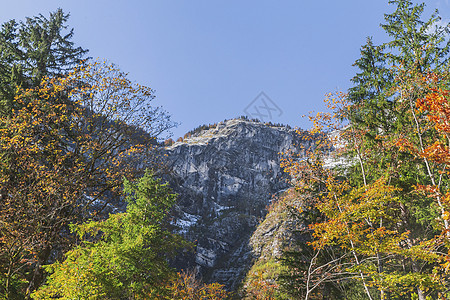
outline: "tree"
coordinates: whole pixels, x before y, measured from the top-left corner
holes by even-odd
[[[169,228],[170,222],[169,213],[176,200],[176,195],[171,193],[166,183],[162,184],[148,170],[145,175],[135,183],[125,180],[124,185],[128,205],[125,213],[111,214],[107,220],[101,221],[92,221],[72,228],[83,241],[81,245],[65,254],[66,258],[62,263],[57,262],[47,267],[51,274],[46,284],[33,294],[33,299],[46,299],[50,298],[69,299],[79,298],[86,299],[106,298],[111,299],[159,299],[168,292],[164,284],[170,277],[172,270],[168,264],[168,258],[174,255],[176,250],[186,245],[181,236],[171,233]]]
[[[392,40],[384,45],[395,51],[387,53],[390,64],[398,66],[402,65],[407,69],[414,70],[420,72],[426,72],[431,68],[438,72],[448,68],[450,46],[450,42],[447,38],[450,29],[448,25],[444,26],[440,25],[440,19],[437,9],[427,21],[422,21],[421,18],[424,11],[425,3],[415,4],[409,0],[390,0],[389,3],[396,5],[396,9],[393,13],[385,15],[386,24],[382,24],[381,26]]]
[[[314,125],[308,134],[301,135],[305,141],[312,141],[312,145],[300,154],[287,153],[283,160],[281,165],[290,176],[293,187],[290,193],[300,204],[287,206],[297,224],[303,224],[298,230],[300,234],[298,241],[285,250],[282,257],[283,264],[287,267],[287,271],[281,275],[280,280],[283,288],[293,297],[301,299],[320,299],[325,298],[338,299],[349,296],[348,286],[361,285],[356,281],[361,280],[363,289],[362,294],[370,297],[370,292],[367,287],[365,275],[349,268],[361,265],[361,256],[353,250],[356,245],[354,239],[350,238],[346,241],[351,243],[350,251],[343,251],[331,238],[329,243],[315,244],[315,240],[320,240],[320,224],[324,224],[328,219],[325,212],[333,211],[322,206],[330,199],[336,205],[335,197],[345,203],[341,196],[345,193],[344,184],[340,180],[336,179],[337,173],[325,167],[325,161],[334,144],[345,143],[338,135],[331,138],[325,131],[338,129],[340,123],[335,114],[340,112],[339,107],[343,94],[336,98],[328,98],[328,106],[334,110],[330,113],[319,113],[315,116],[310,118]],[[349,234],[347,225],[343,224],[343,234]],[[342,151],[341,148],[334,151]]]
[[[286,249],[283,260],[288,269],[283,286],[292,294],[304,299],[327,298],[327,288],[337,287],[342,296],[357,299],[386,299],[393,297],[420,299],[448,297],[449,286],[447,265],[449,227],[448,218],[447,187],[449,183],[447,162],[448,139],[443,127],[447,121],[445,92],[448,88],[449,26],[440,26],[437,12],[426,21],[421,20],[425,4],[416,5],[407,0],[388,1],[395,6],[394,12],[386,15],[382,27],[390,37],[390,41],[377,47],[370,38],[361,50],[361,58],[354,62],[359,71],[352,80],[354,86],[345,94],[341,93],[328,101],[330,111],[312,116],[313,126],[310,136],[315,138],[314,149],[304,157],[288,156],[281,166],[290,174],[293,189],[305,203],[299,215],[299,224],[308,219],[311,238],[301,249]],[[431,91],[440,91],[438,96],[428,96]]]
[[[410,235],[406,242],[410,249],[420,245],[419,241],[432,240],[436,231],[432,226],[439,210],[443,213],[443,208],[438,198],[438,207],[426,197],[415,194],[415,187],[418,182],[435,184],[439,176],[439,166],[430,164],[426,157],[421,157],[403,149],[402,141],[407,140],[414,148],[423,150],[424,145],[435,138],[435,131],[427,125],[421,122],[422,117],[416,113],[415,102],[424,95],[425,90],[418,80],[430,72],[446,72],[448,65],[449,42],[448,40],[449,26],[439,26],[437,10],[427,21],[421,21],[421,16],[424,10],[424,4],[415,5],[410,1],[398,0],[389,2],[397,6],[394,12],[385,16],[386,23],[382,26],[392,40],[383,46],[391,51],[385,53],[387,66],[392,75],[394,85],[384,93],[390,97],[383,97],[390,100],[390,108],[381,110],[391,125],[387,128],[380,126],[380,122],[370,121],[377,137],[379,148],[386,149],[375,156],[376,160],[369,160],[365,162],[366,166],[377,166],[379,170],[388,170],[388,179],[391,184],[402,190],[399,194],[402,225],[400,230],[409,231]],[[414,259],[410,262],[413,273],[417,273],[427,267],[428,261],[420,259]],[[417,291],[419,299],[425,299],[424,293],[419,287]],[[384,168],[379,164],[373,163],[377,160],[384,161]],[[377,107],[372,106],[371,112],[377,111]],[[383,103],[383,100],[377,99],[374,103]],[[448,228],[445,219],[443,224]],[[363,140],[368,143],[368,138]],[[359,122],[353,122],[356,126]],[[437,241],[436,245],[442,244]]]
[[[366,159],[378,155],[387,155],[393,148],[380,148],[366,149],[361,140],[363,136],[350,124],[338,134],[318,135],[324,128],[336,128],[340,117],[352,110],[345,100],[345,94],[331,100],[329,104],[332,112],[319,114],[313,118],[315,128],[310,132],[315,134],[316,143],[313,151],[301,159],[290,156],[282,164],[291,176],[295,191],[304,197],[304,208],[301,212],[309,219],[312,238],[302,250],[291,249],[285,252],[284,261],[289,270],[284,277],[284,285],[289,292],[305,299],[320,298],[326,291],[326,287],[336,286],[343,295],[349,296],[356,292],[348,288],[358,281],[367,299],[384,298],[391,296],[401,297],[414,294],[425,296],[425,290],[435,297],[447,290],[447,282],[443,279],[440,265],[445,259],[442,238],[424,234],[424,228],[407,228],[403,226],[403,212],[405,200],[414,195],[403,195],[401,189],[388,183],[390,173],[379,172],[380,176],[374,181],[368,176],[364,176]],[[331,159],[328,153],[330,141],[339,146],[334,155],[353,155],[345,159],[351,168],[326,167],[325,161]],[[364,180],[355,182],[352,178],[355,169]],[[292,275],[301,277],[300,283],[293,280]],[[414,269],[420,262],[422,271]],[[433,213],[436,207],[430,207],[429,211]]]
[[[437,230],[431,226],[442,208],[436,207],[430,198],[418,195],[415,191],[417,182],[434,184],[439,176],[439,167],[430,165],[426,158],[404,150],[402,141],[407,140],[414,148],[423,150],[424,145],[435,138],[434,130],[421,122],[422,118],[416,113],[415,101],[423,96],[425,91],[418,80],[430,72],[446,72],[448,65],[449,42],[448,40],[449,26],[440,26],[437,10],[426,22],[421,20],[425,4],[418,5],[406,0],[395,0],[388,3],[396,5],[395,12],[385,15],[386,24],[380,25],[392,39],[378,48],[368,44],[361,52],[363,57],[355,63],[361,71],[354,78],[355,87],[349,90],[350,105],[347,115],[353,137],[357,136],[359,143],[353,143],[349,153],[355,155],[359,162],[351,173],[352,185],[370,184],[383,177],[398,191],[393,194],[398,197],[397,207],[400,214],[397,232],[410,232],[405,241],[405,249],[416,249],[433,240]],[[416,257],[404,262],[416,274],[430,266],[430,261],[422,257]],[[424,291],[417,285],[417,292],[419,299],[425,299]],[[438,242],[432,252],[436,253],[442,242]]]
[[[418,182],[415,187],[418,194],[434,200],[434,204],[438,213],[435,219],[434,226],[441,231],[441,235],[436,237],[436,241],[444,244],[441,251],[447,251],[443,258],[440,266],[436,266],[434,270],[437,276],[442,276],[441,280],[448,286],[449,284],[446,279],[449,264],[448,261],[450,236],[449,225],[449,207],[450,192],[448,186],[449,175],[448,170],[450,160],[449,153],[450,122],[449,101],[449,87],[450,74],[440,74],[432,73],[427,76],[419,79],[418,83],[426,92],[424,97],[417,99],[415,106],[417,109],[416,123],[417,121],[417,135],[421,138],[419,146],[409,139],[402,139],[398,141],[402,146],[402,150],[406,151],[424,160],[427,166],[428,173],[430,180],[426,182]],[[426,133],[433,130],[434,135],[430,138]]]
[[[278,275],[282,272],[282,267],[275,259],[271,259],[267,261],[262,260],[254,263],[252,267],[248,272],[246,276],[244,288],[244,295],[243,299],[261,300],[288,299],[286,295],[282,293],[280,286],[277,282]]]
[[[92,217],[101,218],[103,211],[120,198],[123,177],[132,179],[141,174],[146,166],[157,167],[155,140],[158,134],[173,126],[168,115],[159,108],[152,107],[153,91],[149,88],[135,84],[128,80],[125,74],[111,64],[96,62],[77,68],[64,77],[45,78],[38,87],[21,91],[14,99],[20,109],[14,109],[11,114],[0,117],[0,142],[2,150],[0,154],[0,210],[0,250],[2,293],[7,296],[23,293],[28,295],[41,284],[44,277],[41,267],[46,264],[51,256],[68,249],[73,238],[68,232],[67,226],[71,223],[80,223]]]
[[[228,299],[230,293],[224,290],[223,285],[217,283],[205,284],[200,281],[195,275],[194,271],[183,271],[178,273],[167,283],[169,292],[167,296],[166,295],[164,299],[170,300],[174,299],[187,300],[215,300]]]
[[[27,18],[25,22],[18,22],[12,20],[3,24],[0,31],[0,110],[2,114],[9,113],[14,106],[13,99],[18,88],[26,89],[38,86],[41,80],[44,76],[52,77],[64,75],[81,62],[87,50],[75,46],[71,40],[73,36],[73,29],[63,32],[68,28],[65,24],[69,18],[69,14],[64,14],[62,10],[58,9],[47,18],[42,15],[35,17]]]
[[[6,270],[0,277],[2,289],[0,293],[8,298],[14,296],[21,298],[22,292],[26,289],[30,282],[22,277],[26,273],[28,278],[35,278],[40,276],[29,271],[26,267],[30,262],[29,258],[37,254],[30,249],[38,247],[39,241],[37,231],[41,229],[40,223],[25,222],[25,218],[37,212],[31,205],[21,206],[21,198],[31,198],[25,191],[33,191],[47,201],[40,204],[41,208],[54,200],[55,187],[54,183],[60,179],[59,185],[64,185],[64,173],[59,178],[56,174],[61,167],[61,162],[51,162],[50,153],[46,151],[47,158],[39,160],[36,156],[38,150],[36,146],[34,150],[26,149],[15,151],[11,148],[12,137],[15,133],[17,139],[14,147],[27,147],[24,140],[20,141],[20,135],[37,133],[37,121],[51,121],[43,115],[47,112],[55,114],[64,114],[68,112],[67,107],[52,108],[48,107],[39,113],[39,109],[31,110],[31,102],[24,101],[26,89],[37,89],[45,75],[53,78],[67,74],[76,64],[80,63],[87,50],[77,47],[71,41],[73,30],[63,32],[68,28],[65,24],[69,16],[60,9],[50,15],[48,19],[41,15],[31,18],[19,23],[14,20],[4,23],[0,30],[0,113],[2,120],[2,146],[9,145],[2,149],[2,165],[1,206],[3,216],[0,231],[0,249],[1,270]],[[32,125],[22,121],[22,133],[17,136],[17,117],[25,111],[18,113],[23,107],[22,105],[29,105],[30,114],[36,114]],[[40,184],[30,179],[39,172],[41,176],[47,176],[48,189],[54,192],[46,194],[42,178]],[[30,163],[28,170],[35,173],[29,176],[28,180],[24,180],[23,172],[27,171],[16,167],[20,164]],[[72,193],[68,187],[65,191],[60,190],[62,198]],[[50,254],[46,246],[40,245],[45,250],[39,254],[46,257]],[[41,147],[58,151],[55,145],[48,147],[38,143]],[[52,120],[53,125],[62,124],[60,120]],[[34,139],[45,143],[45,139],[41,136]],[[13,192],[22,188],[21,196]],[[55,166],[52,171],[47,168],[51,165]],[[42,168],[33,170],[38,165]],[[34,233],[24,235],[23,232]],[[13,203],[9,202],[16,196]],[[10,116],[11,120],[5,122]],[[9,188],[14,186],[13,191]],[[18,174],[13,173],[20,170]],[[71,189],[76,194],[76,190]],[[28,204],[32,202],[27,200]]]

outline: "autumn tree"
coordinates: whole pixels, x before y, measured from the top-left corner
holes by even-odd
[[[153,92],[150,88],[138,85],[127,79],[126,74],[117,69],[114,65],[102,62],[95,62],[88,65],[78,67],[65,77],[45,78],[38,87],[22,90],[14,99],[20,108],[12,111],[12,115],[1,117],[0,141],[2,150],[0,154],[1,201],[0,234],[0,249],[2,293],[6,298],[22,294],[28,295],[42,283],[43,277],[42,265],[48,263],[49,258],[67,249],[73,236],[68,233],[67,227],[71,222],[76,224],[93,217],[98,219],[104,210],[110,207],[111,201],[117,201],[122,193],[122,182],[124,177],[132,179],[141,174],[146,167],[156,167],[154,146],[156,136],[173,125],[167,114],[159,108],[152,106]]]
[[[362,207],[360,203],[348,197],[348,193],[351,188],[346,180],[340,177],[338,173],[326,166],[327,153],[332,149],[333,142],[337,144],[345,142],[340,135],[326,135],[323,130],[339,128],[339,121],[337,117],[341,113],[340,106],[344,103],[341,97],[329,98],[329,107],[335,111],[331,113],[320,113],[311,118],[314,126],[309,135],[303,135],[308,139],[314,139],[315,143],[314,147],[306,152],[306,156],[300,160],[295,156],[290,155],[283,161],[282,165],[291,176],[295,192],[302,196],[304,204],[302,208],[298,209],[299,216],[307,214],[302,219],[304,224],[309,224],[310,238],[303,242],[308,244],[303,249],[301,253],[297,250],[286,251],[283,260],[290,270],[284,276],[284,287],[291,293],[306,299],[315,299],[331,288],[335,289],[335,293],[346,294],[343,286],[350,281],[360,281],[366,297],[373,299],[372,293],[369,288],[368,278],[361,268],[367,264],[359,250],[372,242],[359,238],[361,228],[371,226],[362,220],[351,220],[352,214],[360,215],[364,212],[349,212],[353,210],[367,210],[364,214],[379,211],[379,207],[371,206]],[[297,276],[301,278],[298,283],[292,276]],[[353,223],[363,222],[354,227]]]
[[[440,250],[443,255],[440,265],[436,265],[433,270],[436,277],[445,285],[449,288],[448,276],[449,246],[450,237],[449,224],[450,214],[448,181],[449,177],[448,169],[449,165],[449,126],[450,118],[448,100],[449,102],[449,92],[448,85],[450,78],[450,74],[446,73],[431,73],[426,76],[419,78],[414,82],[414,86],[421,88],[424,94],[423,98],[417,98],[414,104],[415,110],[416,131],[415,134],[421,139],[419,144],[414,139],[406,138],[399,139],[398,143],[403,151],[407,152],[425,162],[427,169],[427,173],[429,180],[425,181],[417,182],[415,186],[417,197],[423,198],[431,200],[431,207],[434,208],[434,219],[432,224],[435,229],[440,231],[440,235],[436,235],[435,239],[435,244],[441,244]],[[434,134],[430,136],[430,131]]]
[[[168,290],[168,294],[160,299],[165,299],[170,300],[174,299],[187,300],[217,300],[228,299],[232,295],[225,290],[223,285],[218,283],[212,283],[208,284],[202,283],[200,279],[197,278],[195,271],[189,270],[184,270],[179,272],[170,280],[165,284]]]
[[[444,187],[448,184],[445,164],[436,160],[430,153],[438,154],[436,141],[444,141],[444,136],[425,116],[435,114],[424,104],[419,111],[415,103],[426,96],[429,90],[422,80],[430,74],[441,74],[445,79],[441,79],[441,85],[448,84],[448,26],[440,26],[437,12],[426,21],[421,20],[424,4],[417,5],[405,0],[389,1],[396,6],[394,13],[385,15],[386,24],[381,25],[392,40],[380,46],[375,46],[370,38],[361,51],[361,58],[354,64],[360,69],[353,79],[354,87],[330,102],[330,113],[322,113],[313,118],[315,131],[326,133],[334,142],[341,165],[327,165],[328,151],[323,151],[303,159],[291,159],[286,166],[296,189],[307,187],[315,200],[313,206],[319,213],[316,223],[309,225],[314,237],[308,245],[313,246],[305,276],[312,284],[304,286],[306,298],[312,285],[329,280],[345,282],[360,281],[366,298],[413,297],[424,300],[427,296],[435,298],[447,296],[448,283],[439,267],[446,259],[446,241],[441,232],[448,232]],[[338,247],[348,256],[344,259],[319,262],[320,254],[331,247]],[[325,277],[319,272],[314,273],[310,270],[328,270],[333,264],[336,268]],[[340,127],[331,123],[343,121],[339,134],[331,134],[332,130]]]
[[[425,4],[417,5],[408,0],[396,0],[388,2],[396,6],[394,13],[384,15],[386,23],[381,25],[391,39],[386,43],[378,46],[374,45],[371,38],[361,49],[361,58],[356,61],[354,65],[358,68],[358,73],[351,79],[355,86],[349,89],[348,100],[352,106],[347,116],[352,124],[352,128],[360,133],[362,138],[361,143],[368,149],[373,148],[386,147],[388,143],[396,141],[394,135],[402,134],[415,128],[414,122],[411,118],[412,113],[409,101],[402,101],[405,95],[398,87],[407,80],[404,75],[413,70],[416,76],[421,76],[432,70],[436,71],[443,70],[447,66],[449,46],[448,39],[448,26],[440,26],[439,17],[436,11],[426,22],[421,20]],[[375,178],[380,175],[379,170],[391,170],[393,164],[392,157],[377,155],[372,157],[366,156],[365,167],[369,170],[363,175]],[[361,170],[355,174],[363,174]],[[413,97],[419,97],[420,93]],[[383,168],[377,168],[382,164]],[[405,168],[402,172],[408,172]],[[390,135],[393,139],[389,140]],[[408,160],[405,156],[404,161]]]
[[[283,163],[284,168],[291,176],[295,192],[303,196],[304,207],[298,212],[309,217],[311,237],[302,251],[293,249],[285,252],[284,261],[288,269],[284,286],[292,294],[305,299],[322,299],[327,291],[326,287],[336,287],[336,292],[347,297],[365,297],[369,299],[385,299],[391,296],[402,297],[415,294],[425,296],[425,291],[434,296],[444,293],[448,284],[438,276],[439,266],[446,259],[442,254],[443,240],[432,235],[421,235],[420,239],[411,241],[412,232],[403,227],[402,211],[404,207],[401,188],[388,183],[389,177],[385,175],[374,181],[363,175],[367,171],[365,157],[372,155],[382,155],[391,149],[373,148],[374,154],[368,153],[369,149],[364,148],[361,135],[350,124],[336,133],[323,134],[325,128],[338,128],[339,118],[345,116],[351,109],[343,94],[329,100],[330,113],[321,113],[312,118],[314,125],[312,132],[316,141],[314,150],[300,160],[296,157],[288,156]],[[351,176],[354,171],[346,166],[357,166],[364,180],[357,185]],[[416,262],[422,264],[422,272],[418,271],[413,267]],[[334,143],[335,149],[334,153],[329,153],[329,143]],[[420,229],[412,234],[420,235],[424,229]],[[352,289],[360,284],[360,292]],[[398,262],[402,262],[402,268],[398,267]],[[435,207],[428,210],[433,214]],[[292,277],[297,275],[299,282]],[[332,165],[333,160],[339,164]]]
[[[359,178],[360,182],[369,183],[383,177],[399,191],[394,193],[398,197],[399,221],[397,231],[410,233],[405,242],[406,248],[420,247],[421,241],[431,240],[436,232],[432,225],[439,210],[429,198],[416,195],[415,190],[416,182],[429,183],[436,183],[439,177],[439,169],[429,163],[426,158],[420,157],[402,149],[402,141],[406,140],[420,150],[435,137],[435,131],[420,121],[422,117],[416,113],[415,102],[424,95],[424,90],[419,83],[418,79],[431,72],[444,72],[448,66],[449,43],[448,38],[449,27],[440,25],[437,11],[426,21],[421,20],[425,4],[413,4],[412,1],[396,0],[389,3],[396,5],[395,12],[385,15],[386,23],[381,26],[390,37],[390,41],[378,47],[362,48],[362,58],[356,63],[361,72],[352,81],[357,85],[349,91],[350,108],[347,114],[354,136],[358,135],[358,147],[354,144],[353,153],[361,163],[354,166],[353,180]],[[413,273],[418,273],[429,265],[428,260],[412,259],[407,262]],[[425,292],[419,286],[417,290],[419,299],[425,299]],[[368,52],[369,48],[375,51]]]

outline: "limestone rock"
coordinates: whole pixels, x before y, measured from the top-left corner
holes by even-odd
[[[167,160],[174,173],[173,188],[180,195],[178,205],[178,218],[175,223],[180,226],[180,232],[196,244],[196,254],[182,263],[182,267],[196,266],[206,281],[217,281],[224,284],[230,289],[235,290],[245,275],[252,261],[251,247],[249,245],[249,239],[266,213],[266,208],[274,195],[287,188],[286,176],[280,166],[281,152],[294,151],[308,147],[293,129],[240,119],[232,119],[193,134],[189,137],[166,148]]]

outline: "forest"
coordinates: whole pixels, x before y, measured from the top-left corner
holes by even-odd
[[[314,127],[306,134],[301,132],[302,139],[314,141],[305,158],[286,152],[280,165],[289,176],[291,187],[268,210],[284,209],[304,227],[298,228],[298,239],[291,241],[278,262],[280,270],[274,278],[268,264],[255,275],[249,274],[245,284],[240,291],[230,293],[219,283],[204,283],[189,270],[177,271],[169,264],[172,258],[195,247],[174,230],[172,211],[177,197],[162,178],[167,171],[160,157],[161,135],[175,125],[167,112],[152,104],[155,91],[130,80],[127,75],[111,62],[91,59],[87,50],[72,43],[73,30],[67,27],[68,15],[60,9],[45,16],[28,17],[24,22],[9,21],[1,25],[0,34],[0,298],[5,299],[392,299],[450,299],[450,72],[449,68],[450,26],[443,24],[437,11],[424,21],[424,4],[417,4],[409,0],[390,0],[396,10],[386,15],[382,28],[390,40],[377,46],[370,37],[360,50],[360,56],[354,64],[356,70],[350,90],[326,95],[328,110],[309,116]],[[110,208],[121,202],[127,204],[120,213]],[[328,164],[330,159],[339,163]]]

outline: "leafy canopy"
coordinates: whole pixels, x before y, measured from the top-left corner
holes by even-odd
[[[161,296],[166,292],[164,282],[170,278],[172,270],[168,264],[168,258],[175,254],[176,250],[187,245],[180,236],[169,232],[169,214],[171,207],[175,204],[176,195],[171,193],[167,184],[161,184],[159,179],[155,178],[151,172],[147,171],[145,175],[134,183],[127,180],[123,181],[128,205],[125,213],[111,214],[107,220],[101,221],[94,221],[71,227],[83,241],[82,244],[66,253],[64,261],[55,263],[47,267],[48,271],[52,272],[46,284],[40,290],[33,294],[33,299],[46,299],[56,297],[63,299],[81,298],[86,299],[111,298],[115,299],[124,298],[135,298],[146,299],[153,297]]]

